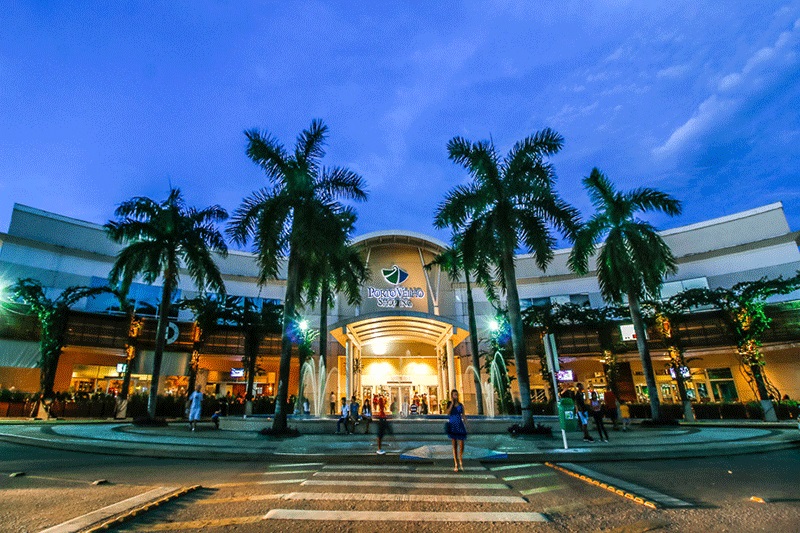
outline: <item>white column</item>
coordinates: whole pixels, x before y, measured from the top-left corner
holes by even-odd
[[[352,342],[349,338],[346,342],[346,349],[345,390],[345,396],[348,402],[349,402],[353,392],[353,346]]]
[[[449,399],[450,391],[456,388],[455,370],[454,353],[454,348],[452,338],[449,338],[446,342],[447,365],[448,371],[448,387],[447,396]]]

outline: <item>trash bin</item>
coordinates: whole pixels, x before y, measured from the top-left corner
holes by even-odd
[[[575,407],[574,401],[570,398],[565,398],[560,400],[558,407],[559,422],[561,429],[568,431],[573,431],[577,429],[577,416],[574,409]]]

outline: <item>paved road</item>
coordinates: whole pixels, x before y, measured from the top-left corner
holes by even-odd
[[[545,465],[536,463],[469,463],[464,473],[454,473],[448,462],[341,465],[315,460],[276,464],[196,461],[103,456],[45,450],[0,443],[0,522],[7,531],[36,531],[158,486],[203,485],[203,489],[143,514],[119,527],[118,531],[189,531],[207,528],[211,531],[442,531],[444,517],[449,531],[597,531],[800,531],[800,497],[796,487],[800,474],[800,449],[758,455],[677,461],[608,462],[585,465],[599,478],[608,476],[688,502],[689,508],[650,509]],[[763,497],[768,503],[749,502],[751,495]],[[108,478],[110,484],[94,486],[91,481]],[[26,476],[9,478],[9,472],[26,471]]]

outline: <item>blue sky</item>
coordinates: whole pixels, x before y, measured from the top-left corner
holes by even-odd
[[[392,229],[419,231],[447,239],[448,233],[432,229],[433,210],[448,190],[465,179],[464,172],[447,160],[445,145],[454,134],[477,140],[491,137],[505,151],[517,140],[547,126],[565,136],[565,149],[554,158],[560,193],[588,216],[591,207],[579,181],[596,165],[623,189],[645,185],[663,189],[684,201],[684,215],[673,220],[655,219],[661,228],[683,225],[782,200],[793,230],[800,229],[800,85],[800,2],[638,2],[526,2],[478,2],[11,2],[0,16],[0,228],[7,229],[14,201],[102,224],[111,217],[116,204],[137,194],[163,199],[170,183],[183,189],[192,205],[220,204],[231,212],[245,195],[266,183],[263,173],[244,156],[244,130],[255,127],[268,130],[289,145],[312,118],[322,118],[331,129],[327,163],[348,166],[365,176],[372,196],[359,210],[358,232]]]

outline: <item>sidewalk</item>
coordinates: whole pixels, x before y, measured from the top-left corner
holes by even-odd
[[[164,428],[143,428],[120,422],[88,423],[53,421],[7,421],[0,425],[0,440],[25,445],[90,453],[168,458],[241,461],[291,461],[316,458],[330,462],[374,462],[445,459],[451,457],[451,445],[444,434],[388,436],[383,443],[388,455],[377,456],[374,427],[371,435],[302,435],[296,438],[272,439],[253,432],[214,430],[210,424],[202,423],[197,432],[191,433],[186,422],[175,422]],[[512,437],[506,434],[472,435],[467,439],[466,458],[486,460],[580,462],[592,461],[693,458],[754,453],[800,446],[800,433],[795,426],[775,428],[756,425],[725,427],[712,423],[652,429],[635,426],[629,431],[610,431],[610,443],[586,443],[579,432],[568,432],[569,451],[563,449],[560,431],[554,426],[553,437]]]

